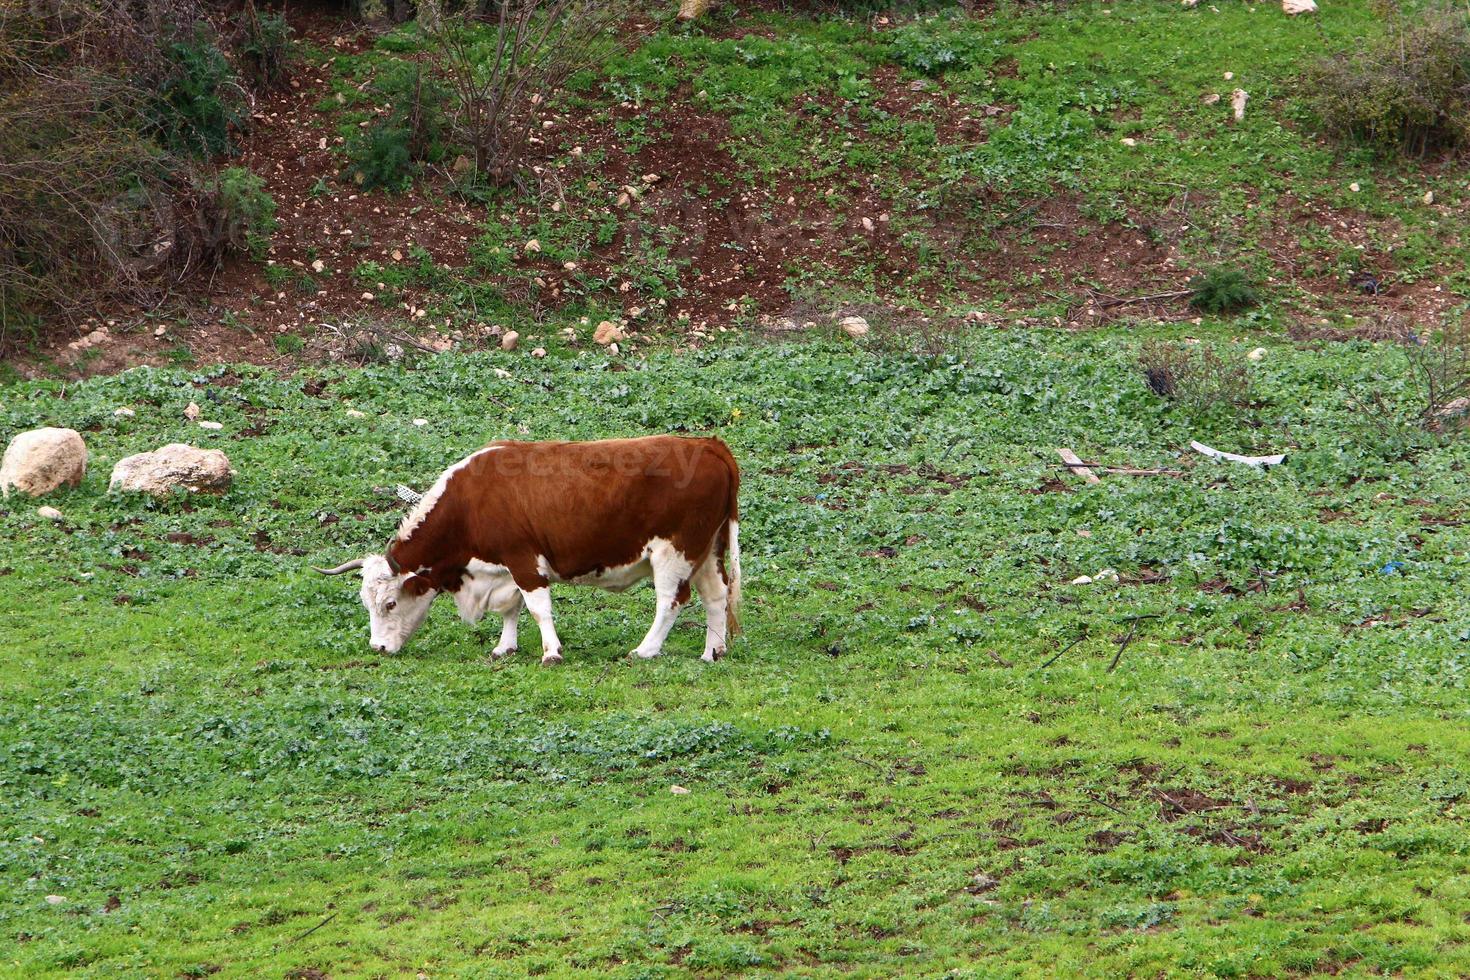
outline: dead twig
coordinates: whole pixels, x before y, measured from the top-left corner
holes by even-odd
[[[1059,660],[1066,653],[1086,639],[1089,634],[1085,626],[1079,636],[1065,646],[1047,661],[1036,668],[1037,672],[1046,669]]]
[[[289,946],[306,938],[326,925],[336,918],[341,912],[334,912],[314,926],[284,944],[285,946]]]
[[[1160,618],[1160,614],[1144,614],[1128,617],[1129,627],[1128,632],[1120,643],[1117,651],[1107,670],[1107,674],[1113,672],[1118,666],[1124,652],[1131,643],[1137,632],[1138,624],[1144,620]]]

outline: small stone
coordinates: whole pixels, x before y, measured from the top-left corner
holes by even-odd
[[[1206,93],[1201,98],[1201,103],[1207,106],[1219,103],[1221,99],[1221,95],[1218,93]]]
[[[1264,347],[1259,347],[1254,349],[1247,354],[1247,358],[1252,361],[1259,361],[1263,359],[1268,352]]]
[[[523,250],[527,253],[537,253],[541,252],[541,246],[538,239],[530,239],[525,245]]]
[[[861,220],[861,224],[865,231],[870,232],[874,231],[876,225],[870,217],[864,216]]]
[[[531,351],[531,355],[536,358],[544,358],[548,355],[546,349],[542,347],[537,347]]]
[[[1120,139],[1121,144],[1126,147],[1136,147],[1139,143],[1136,139],[1129,137],[1125,137]]]
[[[66,900],[64,896],[53,894],[45,896],[45,900],[48,904],[55,905],[63,904]]]
[[[37,515],[42,518],[56,522],[62,521],[63,517],[61,511],[51,506],[42,506],[37,509]]]
[[[197,419],[201,412],[200,406],[195,402],[191,401],[186,407],[184,411],[185,417],[191,421]]]
[[[375,294],[369,291],[366,291],[361,294],[361,299],[365,301],[373,301],[375,298]]]
[[[620,326],[612,321],[604,320],[598,324],[593,336],[594,342],[603,346],[607,346],[625,337],[624,332]]]
[[[346,410],[346,415],[353,418],[365,418],[368,414],[356,409],[350,408]]]
[[[311,265],[312,270],[317,273],[322,273],[325,268],[324,260],[318,259],[312,262]]]
[[[1119,582],[1119,574],[1115,569],[1109,568],[1104,568],[1097,573],[1093,578],[1093,582]]]
[[[1296,16],[1301,14],[1316,13],[1318,9],[1315,0],[1283,0],[1282,5],[1283,12],[1290,16]]]
[[[1081,575],[1071,580],[1071,585],[1083,585],[1092,584],[1093,580],[1092,577],[1085,575]]]
[[[683,786],[675,784],[670,786],[670,793],[674,795],[690,795],[690,790]]]
[[[199,427],[205,429],[215,431],[223,429],[223,424],[216,421],[208,421],[202,420],[198,422]]]
[[[1349,190],[1354,193],[1360,192],[1361,188],[1360,184],[1357,182],[1353,182],[1349,184]]]
[[[511,330],[502,335],[500,342],[501,349],[504,351],[511,351],[515,350],[521,337],[517,331]]]
[[[1223,74],[1224,80],[1233,80],[1235,76],[1234,75],[1233,71],[1228,71]]]
[[[128,407],[120,407],[115,409],[113,414],[118,417],[135,417],[135,410]]]
[[[838,323],[839,327],[852,339],[859,339],[867,335],[871,328],[866,318],[854,315],[841,318]]]
[[[430,424],[428,420],[423,418],[416,418],[412,420],[412,425],[419,427],[427,426]]]
[[[395,248],[391,253],[391,258],[395,261],[402,261],[404,256],[401,250]]]
[[[1232,106],[1233,117],[1236,122],[1240,122],[1244,120],[1246,107],[1249,97],[1248,93],[1242,89],[1235,89],[1232,94],[1231,104]]]
[[[1422,200],[1425,205],[1432,205],[1436,199],[1433,190],[1426,192],[1423,196]]]

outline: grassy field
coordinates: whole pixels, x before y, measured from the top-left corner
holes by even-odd
[[[412,370],[141,369],[81,383],[33,382],[0,388],[0,430],[53,422],[85,430],[93,457],[84,486],[54,498],[66,519],[55,526],[12,498],[0,520],[0,919],[5,973],[30,976],[675,976],[762,972],[820,976],[1393,972],[1449,976],[1470,972],[1467,726],[1466,443],[1385,436],[1353,402],[1369,389],[1407,405],[1401,350],[1362,343],[1270,344],[1259,363],[1223,330],[1206,333],[1226,360],[1249,364],[1249,407],[1188,414],[1151,394],[1136,368],[1136,333],[976,332],[936,358],[840,342],[729,346],[633,361],[559,348],[548,358],[444,354]],[[492,437],[605,437],[670,430],[720,434],[742,460],[747,632],[724,663],[700,664],[698,610],[687,612],[660,661],[628,662],[652,603],[646,588],[618,597],[566,588],[557,597],[566,666],[542,670],[531,655],[487,663],[497,624],[465,628],[446,604],[400,657],[371,656],[354,586],[306,570],[381,546],[401,513],[391,485],[425,486],[442,467]],[[112,461],[171,440],[224,447],[240,474],[228,494],[159,502],[104,494]],[[1091,486],[1057,468],[1057,445],[1106,464],[1176,470],[1175,476],[1110,476]],[[1181,452],[1191,437],[1235,451],[1288,450],[1284,466],[1262,472]],[[211,437],[182,418],[191,399],[226,427]],[[1120,581],[1070,585],[1109,566]]]

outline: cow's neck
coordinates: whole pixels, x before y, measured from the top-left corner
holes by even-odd
[[[403,572],[413,572],[440,564],[459,550],[455,545],[459,534],[445,508],[439,507],[429,512],[420,523],[405,536],[396,536],[389,547],[389,553]]]

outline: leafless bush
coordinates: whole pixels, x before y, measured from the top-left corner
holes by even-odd
[[[1440,329],[1425,336],[1407,330],[1402,337],[1409,366],[1409,374],[1419,407],[1419,416],[1425,427],[1436,430],[1461,429],[1470,419],[1470,318],[1463,314],[1446,319]]]
[[[474,169],[498,185],[522,181],[533,134],[539,131],[550,100],[572,75],[597,63],[598,55],[617,42],[615,29],[628,22],[642,0],[504,0],[495,15],[462,13],[425,25],[430,38],[428,61],[454,94],[450,126],[457,140],[469,150]]]
[[[1204,412],[1218,406],[1239,409],[1249,404],[1249,376],[1244,365],[1227,362],[1211,348],[1203,345],[1185,345],[1159,341],[1149,341],[1140,349],[1139,364],[1149,388],[1157,395],[1195,412]]]

